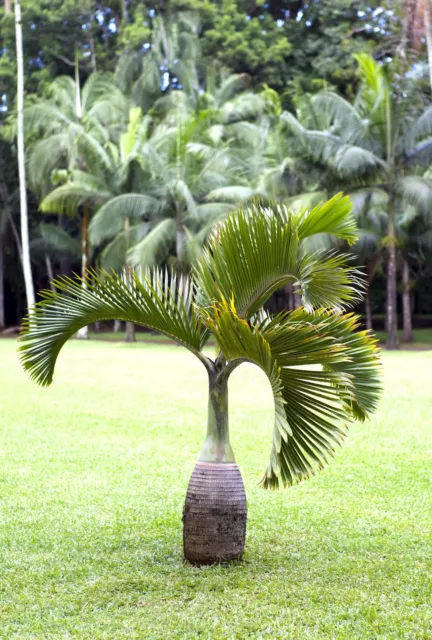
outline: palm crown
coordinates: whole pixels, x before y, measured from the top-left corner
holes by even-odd
[[[314,234],[329,233],[352,244],[356,239],[356,226],[349,198],[339,195],[314,208],[293,213],[282,206],[266,207],[255,205],[230,215],[213,232],[191,276],[177,277],[159,269],[122,275],[91,271],[84,289],[79,278],[60,277],[54,283],[57,291],[44,291],[40,302],[31,310],[20,339],[21,361],[38,384],[49,385],[52,381],[56,359],[63,345],[80,328],[93,322],[108,319],[131,321],[162,332],[189,349],[205,365],[210,381],[209,417],[207,439],[200,457],[203,462],[234,462],[229,441],[227,411],[227,383],[230,373],[243,362],[254,362],[267,374],[273,390],[275,417],[270,460],[262,481],[264,487],[272,488],[306,478],[325,463],[345,434],[347,421],[354,418],[364,420],[376,407],[380,391],[380,373],[375,340],[366,331],[358,331],[358,317],[340,309],[357,302],[362,288],[358,272],[347,264],[346,256],[330,252],[307,254],[303,241]],[[294,311],[271,316],[263,307],[272,292],[291,281],[301,293],[303,306]],[[212,333],[221,352],[213,361],[203,350]]]

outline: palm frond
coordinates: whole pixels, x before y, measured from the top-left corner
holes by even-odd
[[[197,282],[204,306],[209,306],[214,300],[229,299],[233,296],[240,316],[247,317],[255,313],[258,309],[273,292],[288,281],[297,279],[298,255],[299,240],[296,225],[288,222],[282,225],[279,218],[269,209],[252,206],[251,208],[229,215],[218,227],[217,234],[212,236],[203,251],[196,267]]]
[[[79,207],[85,203],[89,203],[96,204],[101,201],[110,197],[110,192],[102,192],[89,187],[71,182],[56,188],[45,197],[40,204],[41,211],[48,213],[58,213],[64,215],[72,216],[76,214]]]
[[[233,211],[234,207],[233,205],[228,203],[222,202],[210,202],[197,205],[196,210],[196,217],[202,222],[207,223],[211,223],[225,215]]]
[[[224,104],[224,105],[221,109],[222,122],[226,124],[252,119],[256,119],[264,111],[265,105],[264,100],[258,94],[248,93],[242,93],[231,101]]]
[[[411,148],[416,146],[418,142],[423,140],[432,136],[432,106],[429,106],[417,119],[413,124],[407,134],[408,143]]]
[[[284,200],[284,202],[291,210],[296,211],[303,210],[306,208],[314,207],[318,205],[322,202],[328,197],[326,191],[313,191],[311,192],[300,193]]]
[[[310,255],[306,254],[299,265],[297,283],[301,288],[302,302],[306,309],[311,312],[315,309],[323,308],[327,309],[331,308],[336,309],[354,305],[362,300],[365,285],[357,269],[345,265],[353,258],[350,254],[339,254],[334,251],[327,251]]]
[[[70,113],[74,113],[75,109],[75,101],[76,87],[75,82],[72,77],[66,75],[62,75],[55,78],[49,87],[49,92],[50,98],[60,105],[65,109],[69,110]]]
[[[215,92],[216,105],[220,108],[223,105],[229,100],[233,99],[236,95],[247,87],[250,77],[248,74],[243,73],[239,74],[232,74],[225,78],[218,89]]]
[[[185,181],[181,180],[176,180],[172,188],[177,200],[185,203],[188,214],[191,217],[196,217],[196,203],[192,193]]]
[[[80,278],[60,277],[54,281],[56,291],[44,291],[42,300],[34,306],[23,326],[19,348],[22,365],[36,382],[45,386],[51,384],[57,357],[65,342],[81,328],[97,321],[117,319],[136,323],[162,332],[186,347],[204,361],[204,356],[200,353],[205,335],[193,306],[194,284],[187,278],[181,278],[178,282],[174,275],[155,270],[139,276],[133,272],[121,275],[90,271],[84,287]]]
[[[96,247],[106,240],[111,238],[122,230],[125,218],[130,218],[131,220],[140,219],[144,217],[154,217],[159,211],[159,204],[158,200],[148,195],[136,193],[129,193],[114,197],[100,207],[90,223],[89,230],[89,238],[91,243]]]
[[[77,258],[81,255],[81,243],[77,239],[73,237],[65,230],[61,227],[55,224],[40,224],[39,229],[44,246],[57,255],[68,253]]]
[[[101,167],[105,170],[109,171],[113,169],[113,160],[104,145],[99,142],[95,136],[83,130],[76,136],[76,143],[79,149],[82,150],[86,160],[86,166],[91,171],[93,167],[95,173],[99,172]]]
[[[354,244],[357,238],[357,224],[352,212],[352,203],[349,197],[339,193],[332,198],[319,204],[310,210],[304,209],[297,213],[299,240],[315,234],[324,233],[330,234],[347,241],[349,245]]]
[[[415,205],[423,213],[431,211],[432,201],[432,179],[419,176],[406,176],[399,179],[396,184],[396,188],[399,195],[401,197],[410,204]]]
[[[41,131],[46,133],[53,132],[51,133],[58,132],[67,127],[70,122],[69,117],[63,113],[61,109],[54,104],[49,102],[40,102],[25,108],[24,114],[24,121],[26,134]]]
[[[238,185],[229,185],[231,186],[222,187],[215,189],[209,192],[206,197],[206,200],[233,203],[238,203],[242,201],[248,200],[255,196],[259,195],[254,188]]]
[[[113,238],[104,248],[100,255],[98,262],[101,268],[109,272],[113,270],[120,273],[121,269],[125,268],[128,263],[127,255],[130,248],[140,242],[148,234],[148,223],[142,222],[131,226],[118,232]]]
[[[339,134],[346,143],[358,145],[368,139],[368,121],[363,119],[355,107],[341,96],[333,92],[327,92],[325,91],[312,97],[314,107],[319,114],[325,116],[331,124],[336,124]]]
[[[356,270],[346,266],[346,256],[338,256],[332,253],[326,254],[304,255],[299,240],[299,222],[295,214],[280,206],[273,209],[253,206],[247,210],[232,214],[222,221],[204,249],[195,269],[202,303],[206,307],[223,298],[229,300],[233,297],[239,316],[247,318],[254,314],[264,303],[274,291],[291,281],[301,286],[304,303],[314,308],[319,306],[336,307],[356,301],[358,297],[355,287],[358,283]],[[320,222],[317,226],[321,234],[327,232],[327,227]],[[352,230],[350,221],[343,232],[350,236]]]
[[[166,218],[157,224],[154,228],[150,230],[144,238],[133,247],[130,250],[128,254],[128,260],[131,265],[135,267],[142,267],[153,266],[161,262],[167,256],[170,246],[174,239],[176,228],[176,221],[171,218]]]
[[[70,137],[65,133],[61,132],[50,136],[41,140],[35,145],[31,151],[29,161],[29,179],[32,187],[40,192],[42,185],[49,183],[52,171],[64,165],[70,151]]]
[[[263,487],[278,488],[280,478],[284,485],[303,479],[314,473],[314,468],[321,468],[334,453],[334,447],[344,438],[346,430],[344,423],[352,419],[363,420],[375,410],[381,390],[381,375],[375,340],[368,333],[359,331],[359,318],[350,314],[333,314],[321,310],[309,315],[303,308],[290,313],[277,316],[271,320],[265,319],[257,329],[269,345],[272,354],[279,368],[286,419],[291,431],[286,437],[278,437],[275,427],[273,445],[269,465],[262,481]]]
[[[352,177],[363,176],[372,173],[377,170],[387,168],[387,163],[369,149],[354,145],[344,144],[336,148],[333,161],[334,166],[339,175],[343,177]]]
[[[104,98],[111,96],[114,103],[118,98],[119,94],[122,95],[115,85],[112,76],[106,73],[100,72],[94,72],[88,76],[81,92],[82,111],[89,113],[98,101]]]

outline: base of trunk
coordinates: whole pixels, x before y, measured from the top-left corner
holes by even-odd
[[[234,463],[216,463],[198,462],[194,469],[189,483],[183,515],[184,528],[183,533],[185,559],[196,566],[209,565],[222,560],[236,560],[242,557],[245,544],[247,509],[244,485],[238,466]]]

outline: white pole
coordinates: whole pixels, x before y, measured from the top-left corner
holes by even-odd
[[[27,306],[31,307],[35,301],[32,273],[31,270],[27,204],[25,162],[24,137],[24,121],[23,117],[24,97],[24,81],[23,58],[21,14],[21,9],[19,0],[15,0],[15,21],[16,41],[17,63],[17,143],[18,159],[20,203],[21,236],[23,260],[23,269],[26,293]]]

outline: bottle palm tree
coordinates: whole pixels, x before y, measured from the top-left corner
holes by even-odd
[[[408,204],[420,204],[425,201],[432,203],[432,181],[420,175],[416,167],[426,163],[431,158],[432,144],[429,134],[432,130],[432,107],[428,108],[419,115],[414,101],[395,99],[394,86],[390,70],[380,65],[368,54],[358,54],[357,58],[361,80],[361,87],[353,105],[338,95],[330,92],[319,93],[311,99],[314,109],[306,126],[291,114],[285,113],[281,116],[302,143],[305,154],[316,162],[330,169],[332,174],[338,176],[346,191],[353,193],[359,187],[372,193],[378,190],[386,193],[387,231],[387,300],[386,305],[387,327],[387,347],[391,349],[398,346],[396,301],[397,289],[396,212]]]
[[[246,523],[246,503],[243,483],[230,442],[228,416],[228,380],[231,373],[244,362],[254,363],[266,373],[273,391],[275,415],[270,461],[262,479],[262,487],[273,488],[306,479],[334,453],[334,448],[346,435],[346,421],[352,419],[364,420],[376,408],[380,390],[380,370],[374,338],[366,331],[356,331],[359,319],[351,313],[342,313],[341,308],[359,301],[361,286],[357,272],[346,264],[346,256],[329,253],[308,254],[304,249],[304,241],[315,234],[327,232],[353,243],[356,238],[356,226],[349,199],[340,194],[312,210],[293,213],[282,206],[267,208],[256,206],[229,215],[218,227],[201,255],[192,277],[171,275],[158,269],[137,274],[122,275],[91,272],[85,290],[77,278],[61,277],[54,282],[57,292],[45,291],[25,322],[20,341],[21,362],[34,380],[41,385],[51,385],[56,359],[63,345],[79,328],[97,320],[116,319],[131,321],[162,332],[188,349],[201,361],[209,376],[209,394],[207,435],[188,487],[184,511],[184,554],[194,564],[210,564],[223,558],[240,558],[244,548]],[[303,307],[273,316],[263,310],[264,303],[275,290],[290,281],[301,290]],[[216,339],[220,351],[214,360],[203,351],[210,334]]]

